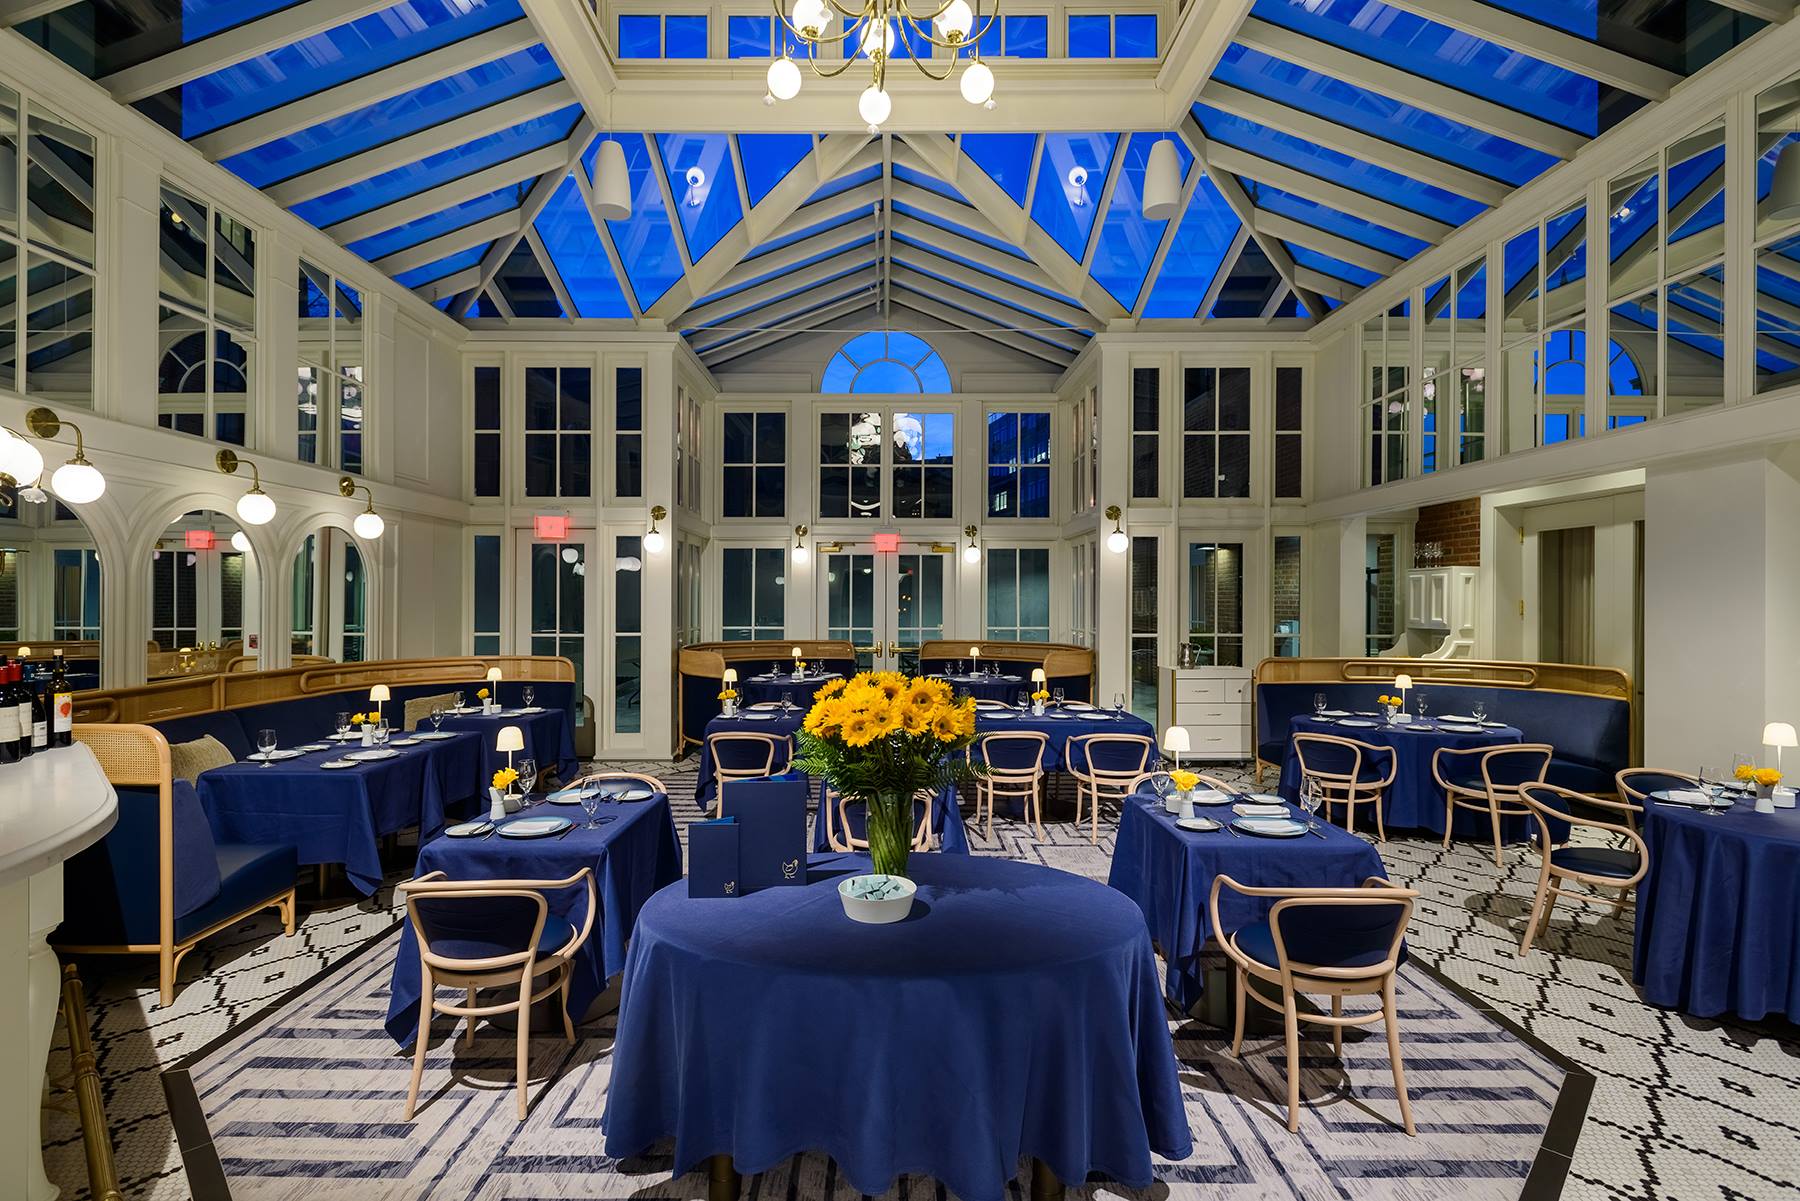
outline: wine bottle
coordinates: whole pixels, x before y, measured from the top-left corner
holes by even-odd
[[[20,745],[21,757],[33,754],[32,734],[33,720],[33,702],[32,689],[24,682],[24,664],[16,660],[11,669],[12,683],[12,699],[17,708],[21,732]]]
[[[30,741],[32,753],[40,753],[48,748],[49,728],[48,724],[49,712],[48,682],[40,678],[28,685],[32,714]]]
[[[53,663],[50,686],[50,745],[54,747],[64,747],[72,745],[72,693],[68,683],[65,663],[62,649],[56,649],[53,653]]]
[[[12,669],[10,665],[0,664],[0,763],[15,763],[21,758],[20,745],[21,730],[19,726],[17,705],[11,701],[11,689]]]

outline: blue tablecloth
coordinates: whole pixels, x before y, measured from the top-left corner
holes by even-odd
[[[979,700],[991,700],[1011,704],[1015,702],[1019,692],[1029,689],[1030,685],[1025,678],[1014,675],[964,675],[944,673],[931,677],[949,683],[957,693],[972,696]]]
[[[267,766],[243,762],[202,772],[195,784],[212,829],[220,843],[294,844],[299,864],[342,864],[352,885],[365,895],[375,893],[383,877],[378,838],[416,824],[424,841],[443,828],[447,809],[476,796],[479,749],[474,736],[427,742],[399,750],[398,757],[340,770],[322,770],[317,764],[362,749],[352,744]]]
[[[568,712],[559,708],[543,708],[539,712],[529,713],[518,710],[503,710],[501,714],[490,716],[479,713],[447,714],[441,726],[443,730],[468,730],[480,734],[483,751],[482,770],[485,784],[495,771],[507,765],[507,753],[495,749],[498,731],[506,725],[519,726],[526,749],[514,753],[514,759],[528,757],[536,759],[542,772],[554,766],[562,783],[566,784],[575,778],[579,767],[574,750],[572,720]],[[431,730],[431,722],[425,720],[420,728]]]
[[[416,875],[440,870],[452,879],[565,879],[585,867],[593,868],[599,911],[588,939],[576,956],[568,999],[568,1014],[577,1023],[626,961],[626,945],[643,904],[662,887],[681,879],[683,857],[667,797],[659,794],[650,801],[601,803],[597,816],[614,815],[617,819],[592,830],[577,829],[564,836],[535,839],[437,837],[420,850]],[[402,1047],[410,1047],[417,1036],[421,982],[417,937],[409,921],[404,927],[395,962],[385,1029]],[[577,887],[546,893],[551,913],[567,917],[578,929],[585,917],[585,892]],[[588,819],[581,807],[537,804],[529,815],[563,814],[582,824]]]
[[[1513,727],[1486,729],[1479,733],[1456,733],[1416,722],[1397,726],[1351,727],[1302,715],[1292,719],[1279,786],[1280,795],[1290,800],[1297,799],[1300,771],[1291,734],[1306,732],[1333,735],[1391,749],[1399,756],[1395,781],[1386,792],[1383,814],[1386,829],[1424,829],[1443,834],[1446,800],[1432,773],[1432,759],[1439,748],[1495,747],[1524,741],[1520,730]],[[1491,822],[1483,813],[1458,809],[1453,828],[1455,836],[1491,840]],[[1502,835],[1506,842],[1524,841],[1537,827],[1527,817],[1512,817],[1502,821]],[[1359,805],[1358,822],[1373,831],[1373,816]],[[1473,755],[1462,762],[1467,769],[1479,773]],[[1344,809],[1336,809],[1336,820],[1343,820]],[[1379,764],[1379,773],[1385,776],[1386,762]],[[1562,837],[1566,837],[1567,825],[1561,823]]]
[[[740,706],[763,702],[778,702],[787,694],[795,706],[809,708],[818,689],[828,682],[845,678],[839,673],[821,674],[812,671],[805,679],[795,680],[789,672],[749,676],[741,680],[738,687]]]
[[[1155,796],[1134,795],[1123,802],[1108,884],[1134,901],[1166,961],[1166,995],[1186,1012],[1202,995],[1201,951],[1214,934],[1207,905],[1215,876],[1225,874],[1242,884],[1259,887],[1355,887],[1371,876],[1385,878],[1387,874],[1376,848],[1356,836],[1321,822],[1324,837],[1270,838],[1219,832],[1192,832],[1179,829]],[[1231,932],[1265,918],[1274,901],[1245,897],[1225,888],[1220,897],[1221,919]],[[1227,806],[1197,808],[1199,814],[1227,822],[1233,815]]]
[[[835,889],[844,876],[869,870],[863,856],[813,856],[807,886],[770,888],[737,899],[690,899],[681,883],[661,891],[643,907],[629,953],[603,1124],[606,1154],[623,1159],[673,1135],[675,1173],[685,1173],[711,1154],[731,1154],[740,1172],[762,1172],[805,1150],[829,1155],[853,1190],[879,1196],[901,1171],[931,1175],[964,1201],[999,1201],[1022,1156],[1036,1156],[1072,1186],[1098,1171],[1137,1189],[1152,1183],[1150,1153],[1185,1159],[1191,1142],[1149,938],[1132,905],[1089,880],[1040,866],[989,857],[918,855],[910,863],[919,893],[909,920],[886,926],[856,925],[845,916]]]
[[[1649,850],[1649,871],[1637,889],[1633,976],[1649,1002],[1706,1018],[1731,1013],[1753,1022],[1773,1013],[1800,1022],[1800,808],[1760,815],[1745,801],[1717,817],[1680,807],[1652,804],[1646,807],[1643,831]]]

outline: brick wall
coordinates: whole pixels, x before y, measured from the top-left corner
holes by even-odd
[[[1479,566],[1481,561],[1480,503],[1478,497],[1423,507],[1419,510],[1414,532],[1415,566],[1424,566],[1421,549],[1428,542],[1442,543],[1443,553],[1440,566]]]

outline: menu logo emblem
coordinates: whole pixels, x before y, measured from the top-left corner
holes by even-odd
[[[736,884],[735,880],[729,880],[724,883],[723,890],[724,894],[728,896],[735,894]]]
[[[783,863],[782,868],[783,874],[785,879],[792,880],[796,878],[799,866],[799,861],[797,858]]]

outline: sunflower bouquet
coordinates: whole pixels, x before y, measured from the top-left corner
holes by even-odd
[[[792,766],[826,780],[845,797],[865,802],[871,858],[877,873],[904,876],[911,839],[914,796],[932,796],[975,770],[960,753],[975,737],[975,702],[971,697],[957,702],[948,683],[891,672],[864,673],[845,681],[831,681],[820,688],[798,734],[799,751]]]

